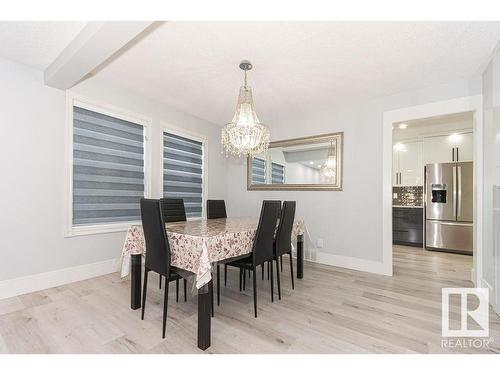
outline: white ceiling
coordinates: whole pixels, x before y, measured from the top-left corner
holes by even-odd
[[[255,66],[249,75],[249,84],[253,87],[257,111],[262,122],[327,107],[425,87],[479,74],[490,56],[500,37],[500,22],[195,22],[168,22],[161,25],[96,72],[96,79],[101,79],[158,100],[184,111],[221,125],[231,120],[242,78],[238,65],[241,59],[250,59]],[[39,69],[45,69],[80,31],[86,22],[0,22],[0,55]]]
[[[500,22],[252,22],[170,22],[162,25],[97,73],[97,77],[167,103],[182,110],[218,124],[223,124],[231,120],[242,78],[238,65],[241,59],[250,59],[255,67],[249,74],[249,83],[253,88],[257,112],[261,121],[267,123],[266,119],[314,110],[321,107],[330,106],[421,88],[479,74],[500,38]]]
[[[466,112],[462,113],[459,113],[407,121],[403,122],[395,123],[393,127],[393,140],[396,141],[406,140],[434,134],[449,133],[457,131],[472,131],[473,129],[474,117],[473,112]],[[400,126],[402,124],[406,125],[406,128],[401,129]]]
[[[0,24],[0,56],[38,69],[43,70],[50,65],[59,54],[82,29],[86,24],[86,22],[63,22],[41,21],[37,22],[29,21],[20,22],[2,21]]]

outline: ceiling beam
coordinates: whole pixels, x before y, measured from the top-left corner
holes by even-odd
[[[153,22],[131,21],[115,21],[111,22],[89,22],[75,38],[61,53],[45,71],[44,74],[45,84],[49,86],[65,90],[71,88],[90,74],[106,62],[136,38],[154,23]]]

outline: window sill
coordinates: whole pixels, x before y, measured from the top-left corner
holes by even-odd
[[[131,225],[138,225],[142,224],[138,221],[134,222],[128,222],[112,224],[87,225],[83,226],[70,227],[65,229],[64,237],[66,238],[78,236],[92,235],[109,233],[120,232],[126,232]]]

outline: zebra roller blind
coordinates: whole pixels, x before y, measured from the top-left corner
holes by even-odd
[[[164,197],[175,198],[183,198],[187,217],[190,218],[202,217],[203,197],[203,143],[198,141],[170,133],[164,132],[163,163],[163,192]]]
[[[272,184],[284,184],[285,180],[285,168],[283,165],[276,163],[272,162],[271,170],[272,176]]]
[[[266,182],[266,164],[265,160],[260,158],[254,157],[252,160],[252,184],[265,184]]]
[[[145,188],[144,175],[144,126],[82,108],[73,106],[73,226],[79,225],[133,221],[140,220],[140,200],[144,195]]]

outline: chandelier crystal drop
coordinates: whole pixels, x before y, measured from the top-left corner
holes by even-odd
[[[235,114],[231,122],[225,125],[221,133],[221,142],[226,153],[226,157],[230,153],[239,156],[246,155],[251,156],[262,153],[267,150],[270,140],[270,136],[269,129],[259,121],[255,111],[251,87],[247,86],[247,71],[252,69],[252,65],[249,61],[243,60],[239,66],[244,72],[244,85],[240,88],[236,110]]]
[[[327,159],[325,163],[321,169],[321,173],[326,177],[333,179],[335,178],[336,174],[336,160],[335,151],[333,146],[333,142],[332,141],[329,151]]]

